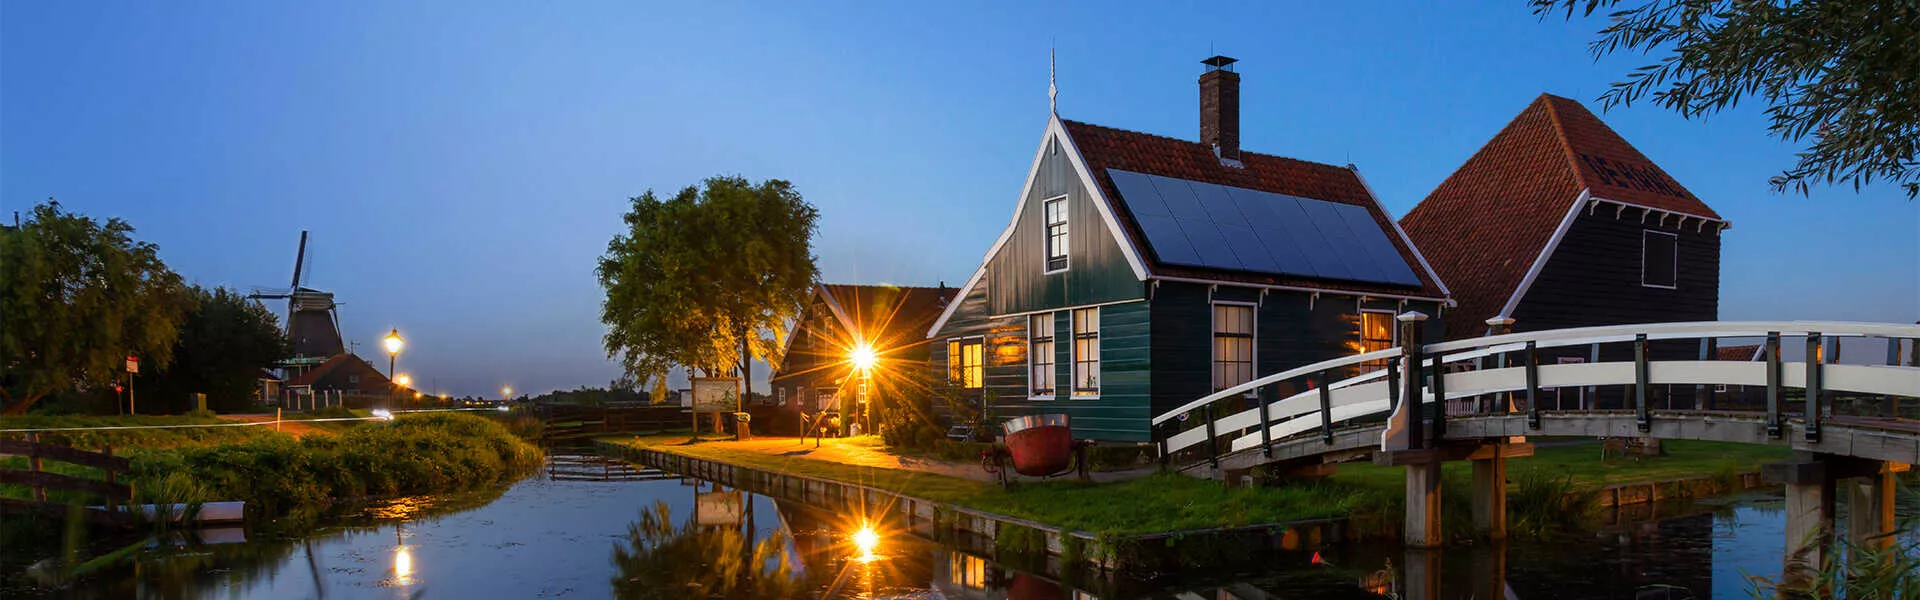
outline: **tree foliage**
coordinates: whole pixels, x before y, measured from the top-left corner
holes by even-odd
[[[606,293],[601,320],[609,327],[603,341],[610,357],[619,357],[627,373],[641,380],[665,375],[670,366],[681,365],[717,374],[737,367],[742,336],[748,340],[753,355],[777,363],[788,323],[797,316],[818,275],[810,245],[819,213],[785,180],[769,180],[754,184],[738,176],[710,178],[663,201],[650,190],[634,199],[624,220],[629,230],[611,241],[596,270]]]
[[[181,279],[159,259],[155,245],[133,239],[134,227],[116,217],[103,221],[63,211],[57,202],[49,201],[33,208],[30,219],[15,230],[0,232],[0,400],[8,414],[20,414],[48,393],[61,388],[107,384],[124,372],[124,359],[131,354],[140,358],[143,368],[166,368],[185,308]]]
[[[1621,0],[1531,0],[1536,15],[1588,16],[1607,10],[1609,23],[1590,47],[1596,58],[1624,50],[1659,56],[1656,63],[1638,68],[1602,95],[1605,106],[1628,105],[1645,97],[1688,118],[1703,117],[1731,108],[1750,96],[1766,103],[1772,134],[1793,143],[1807,142],[1795,165],[1770,181],[1776,190],[1794,189],[1805,195],[1811,183],[1850,183],[1856,188],[1880,179],[1901,184],[1910,200],[1920,193],[1920,164],[1916,164],[1916,149],[1920,149],[1920,50],[1920,4],[1909,0],[1844,0],[1759,2],[1739,0],[1651,0],[1630,8],[1620,8]]]
[[[189,306],[169,366],[144,373],[138,385],[144,397],[154,398],[156,403],[140,405],[170,412],[181,412],[192,409],[188,399],[192,393],[207,393],[209,409],[222,412],[245,409],[251,405],[254,390],[262,370],[291,355],[291,347],[273,312],[228,288],[207,289],[195,286],[188,291]]]

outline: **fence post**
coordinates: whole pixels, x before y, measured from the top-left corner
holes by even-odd
[[[1769,438],[1778,439],[1782,437],[1781,399],[1782,391],[1782,362],[1780,354],[1781,336],[1780,332],[1768,332],[1764,347],[1766,366],[1766,417],[1765,428]]]
[[[1650,416],[1648,402],[1649,387],[1648,336],[1642,333],[1636,335],[1634,344],[1635,362],[1635,387],[1634,391],[1636,422],[1638,430],[1644,433],[1650,431]]]
[[[1322,371],[1316,375],[1319,403],[1321,415],[1321,431],[1324,443],[1331,445],[1333,442],[1332,420],[1330,413],[1331,408],[1330,389],[1327,385],[1330,381],[1327,371]]]
[[[1422,326],[1429,316],[1417,311],[1410,311],[1395,317],[1400,324],[1400,338],[1405,368],[1405,392],[1403,396],[1407,404],[1405,412],[1408,416],[1409,448],[1418,449],[1426,446],[1426,429],[1429,425],[1425,416],[1421,390],[1422,386],[1421,375],[1423,368],[1422,351],[1424,346],[1421,338]]]
[[[38,433],[29,433],[27,437],[29,443],[33,445],[29,455],[29,469],[36,474],[35,482],[31,487],[33,499],[38,502],[46,503],[46,491],[40,484],[37,474],[41,472],[43,467],[40,455],[39,438]]]
[[[115,470],[110,467],[103,467],[105,482],[111,486],[117,483],[117,475]],[[117,514],[117,498],[108,493],[104,504],[109,513]],[[105,455],[110,458],[114,456],[113,446],[109,445],[104,447],[103,451]]]
[[[1445,374],[1444,357],[1437,353],[1432,358],[1433,365],[1430,386],[1435,399],[1435,414],[1433,420],[1433,429],[1431,438],[1436,441],[1440,440],[1446,433],[1446,415],[1448,408],[1448,403],[1445,395],[1444,372]]]
[[[1809,332],[1806,337],[1805,376],[1805,424],[1804,437],[1807,442],[1816,443],[1820,441],[1824,388],[1822,379],[1824,358],[1822,354],[1822,335],[1818,332]]]
[[[1541,426],[1541,419],[1538,366],[1537,341],[1530,340],[1525,344],[1524,357],[1524,372],[1526,383],[1526,397],[1528,405],[1528,413],[1527,422],[1530,430],[1538,430]]]

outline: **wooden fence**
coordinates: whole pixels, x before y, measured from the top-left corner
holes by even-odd
[[[38,442],[38,434],[28,434],[28,440],[0,439],[0,455],[24,456],[28,458],[29,469],[0,469],[0,484],[26,487],[31,491],[29,499],[0,498],[0,512],[41,515],[62,519],[74,509],[73,505],[48,500],[48,490],[86,494],[103,498],[104,509],[93,508],[83,509],[86,518],[95,523],[120,526],[130,523],[130,513],[118,509],[121,504],[130,503],[133,497],[133,486],[118,482],[120,474],[130,469],[130,460],[114,455],[110,446],[101,453]],[[44,463],[47,459],[102,471],[102,480],[46,472]]]

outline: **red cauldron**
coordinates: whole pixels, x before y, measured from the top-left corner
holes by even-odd
[[[1002,424],[1006,434],[1005,441],[1016,472],[1023,475],[1045,477],[1061,473],[1067,469],[1073,457],[1073,442],[1067,414],[1047,414],[1017,417]]]

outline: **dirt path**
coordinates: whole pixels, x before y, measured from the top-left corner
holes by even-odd
[[[263,425],[259,427],[270,429],[275,429],[298,438],[308,434],[328,435],[327,433],[307,423],[295,420],[285,420],[277,426],[273,425]],[[276,417],[272,414],[225,414],[218,417],[223,420],[238,422],[259,423],[272,423]]]

